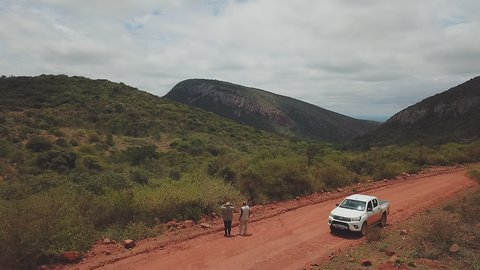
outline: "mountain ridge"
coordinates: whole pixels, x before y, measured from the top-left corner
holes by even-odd
[[[463,83],[437,94],[424,99],[400,111],[391,117],[374,132],[370,135],[370,141],[385,144],[399,142],[424,141],[434,143],[440,143],[452,141],[462,141],[476,139],[480,137],[480,99],[480,75]]]
[[[355,119],[293,98],[272,93],[261,89],[243,86],[223,81],[204,79],[187,79],[174,86],[171,91],[164,96],[165,98],[206,110],[241,123],[265,130],[295,137],[338,142],[345,141],[370,132],[380,124],[373,121]]]

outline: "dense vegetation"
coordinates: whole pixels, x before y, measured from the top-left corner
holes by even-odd
[[[0,258],[0,263],[7,268],[30,268],[36,264],[55,260],[56,256],[65,251],[86,251],[93,242],[103,236],[115,239],[138,238],[160,234],[164,229],[162,224],[175,218],[199,220],[202,215],[217,211],[221,202],[227,199],[236,202],[247,199],[256,204],[269,201],[286,199],[326,189],[332,189],[352,183],[393,177],[403,172],[414,173],[424,166],[480,161],[480,143],[459,144],[455,143],[435,146],[419,145],[392,146],[361,151],[347,150],[331,144],[301,141],[268,133],[243,126],[209,113],[157,97],[119,83],[75,77],[43,75],[36,77],[4,77],[0,79],[0,240],[4,245]]]

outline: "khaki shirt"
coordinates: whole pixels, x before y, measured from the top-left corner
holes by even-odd
[[[223,220],[228,221],[232,221],[233,217],[233,215],[234,207],[230,205],[225,205],[225,204],[221,206],[221,212]]]

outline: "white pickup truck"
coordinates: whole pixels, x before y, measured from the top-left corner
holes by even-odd
[[[339,230],[349,230],[355,232],[360,232],[363,237],[366,234],[368,227],[375,225],[385,226],[387,221],[387,216],[389,213],[389,202],[378,200],[376,197],[372,196],[358,194],[354,194],[346,198],[332,210],[329,216],[328,223],[332,232]]]

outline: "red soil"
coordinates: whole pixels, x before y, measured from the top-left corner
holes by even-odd
[[[223,237],[222,223],[218,218],[208,221],[213,227],[205,229],[198,225],[191,228],[177,230],[158,237],[138,241],[136,247],[130,250],[125,249],[120,245],[98,243],[80,264],[59,267],[63,269],[178,269],[303,269],[314,263],[320,263],[338,250],[354,246],[361,242],[363,238],[347,235],[331,235],[327,223],[328,214],[344,196],[359,192],[375,196],[390,201],[391,206],[388,224],[397,223],[468,188],[477,184],[465,176],[465,170],[460,167],[449,167],[447,168],[436,168],[418,175],[407,176],[392,180],[354,186],[332,193],[320,193],[290,201],[262,206],[253,206],[253,221],[248,225],[249,236],[233,236],[229,238]],[[236,234],[238,228],[234,227],[232,234]]]

